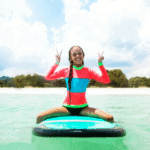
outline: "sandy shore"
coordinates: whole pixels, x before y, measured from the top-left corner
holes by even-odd
[[[150,88],[87,88],[86,95],[150,95]],[[29,94],[51,94],[66,95],[67,91],[67,89],[65,88],[18,88],[20,89],[14,88],[0,88],[0,94],[26,94],[24,95]]]

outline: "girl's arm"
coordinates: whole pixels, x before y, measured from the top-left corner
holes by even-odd
[[[110,83],[110,79],[106,70],[104,67],[102,62],[99,63],[99,68],[102,74],[103,75],[100,75],[96,72],[90,69],[90,79],[93,79],[106,84]]]
[[[59,78],[64,77],[64,69],[61,70],[56,72],[55,71],[57,68],[59,64],[60,63],[55,63],[51,68],[47,75],[45,77],[46,80],[54,80]]]

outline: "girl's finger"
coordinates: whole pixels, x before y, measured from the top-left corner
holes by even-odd
[[[61,55],[63,50],[61,50],[60,55]]]
[[[104,51],[101,53],[101,57],[103,55]]]
[[[98,57],[100,54],[98,50],[98,52]]]
[[[59,56],[58,50],[57,52],[57,48],[56,50],[56,51]]]

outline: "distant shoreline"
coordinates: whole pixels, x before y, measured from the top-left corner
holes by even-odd
[[[150,95],[150,88],[87,88],[86,95]],[[0,88],[0,94],[22,94],[27,95],[34,94],[38,95],[41,94],[45,94],[52,95],[50,94],[62,95],[66,95],[67,93],[67,89],[63,87],[62,88],[58,87],[54,88],[35,88],[28,87],[24,88]]]

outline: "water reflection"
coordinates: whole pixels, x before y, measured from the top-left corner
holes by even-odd
[[[125,143],[123,142],[125,137],[109,138],[94,137],[88,138],[82,138],[64,137],[65,138],[61,137],[41,137],[33,135],[32,136],[32,145],[33,143],[35,148],[36,146],[36,150],[46,149],[47,150],[49,149],[54,150],[72,150],[70,149],[77,150],[100,150],[98,149],[105,150],[124,150],[128,150],[128,149],[127,145],[123,144]]]

